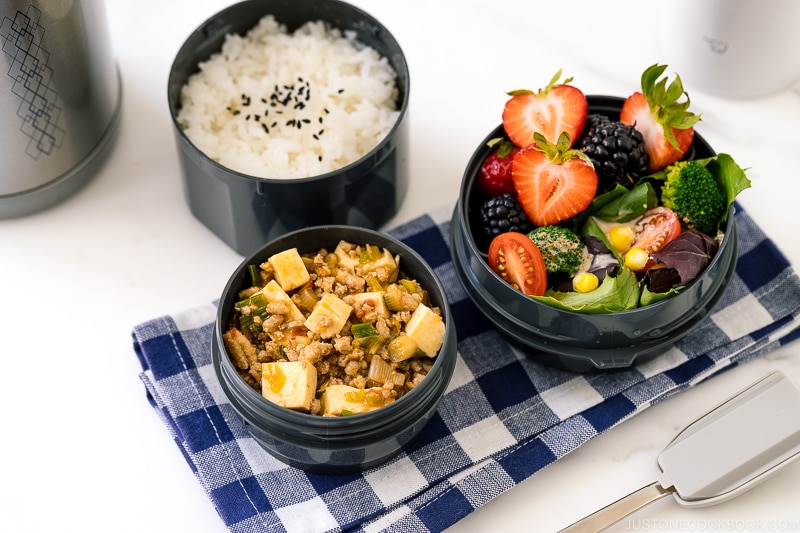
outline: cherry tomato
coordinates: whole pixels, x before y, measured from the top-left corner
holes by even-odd
[[[659,250],[667,243],[676,238],[681,232],[680,220],[676,214],[671,210],[665,207],[660,206],[652,209],[644,213],[636,222],[634,226],[635,235],[631,247],[641,248],[650,254]]]
[[[544,294],[547,284],[547,275],[544,260],[541,253],[534,243],[526,235],[516,232],[508,232],[495,236],[490,245],[488,255],[488,262],[491,269],[516,289],[529,296],[540,296]]]

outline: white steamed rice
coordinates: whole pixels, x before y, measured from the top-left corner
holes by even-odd
[[[342,167],[357,160],[374,148],[387,134],[398,118],[396,75],[390,64],[373,49],[358,42],[354,33],[331,28],[321,21],[307,23],[291,34],[269,14],[244,36],[227,35],[221,50],[199,65],[199,72],[191,76],[181,93],[181,107],[176,118],[191,142],[213,160],[228,168],[253,176],[275,178],[299,178],[319,175]]]

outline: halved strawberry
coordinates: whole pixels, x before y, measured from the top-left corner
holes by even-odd
[[[655,64],[644,71],[641,78],[642,92],[635,92],[624,102],[620,114],[620,122],[634,126],[644,136],[645,150],[649,157],[649,171],[653,172],[664,168],[681,159],[692,144],[694,133],[693,126],[702,118],[688,110],[690,103],[688,94],[684,91],[680,77],[676,75],[670,86],[666,86],[667,77],[659,79],[667,66]],[[685,101],[677,101],[685,95]]]
[[[561,134],[556,145],[550,143],[539,133],[535,133],[535,143],[521,150],[514,158],[512,168],[512,175],[517,192],[518,202],[531,222],[538,226],[552,225],[570,218],[587,208],[593,199],[597,190],[598,180],[597,174],[590,160],[583,151],[570,149],[571,141],[568,133]]]
[[[514,193],[514,186],[511,174],[511,169],[513,157],[519,150],[514,144],[503,138],[492,139],[489,143],[494,149],[481,165],[477,181],[478,188],[482,195],[489,199],[507,193]]]
[[[561,84],[556,84],[561,75],[560,69],[546,87],[535,92],[528,90],[518,90],[507,93],[513,97],[506,102],[502,116],[504,129],[511,141],[521,148],[526,147],[534,142],[534,133],[541,133],[550,143],[555,144],[561,132],[566,131],[574,142],[583,129],[588,112],[588,103],[585,95],[580,89],[568,84],[573,78],[568,78]]]

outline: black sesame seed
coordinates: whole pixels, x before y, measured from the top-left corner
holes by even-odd
[[[324,129],[322,129],[317,133],[320,137],[324,132]]]
[[[238,115],[242,112],[239,110],[234,110],[233,113],[234,116]]]
[[[310,123],[310,120],[306,118],[305,118],[301,120],[303,121],[302,122],[307,124]]]
[[[323,110],[325,114],[329,114],[330,113],[328,109],[326,108],[323,109]]]
[[[344,89],[340,89],[336,92],[338,92],[338,94],[342,94],[344,91]]]
[[[321,155],[318,156],[318,161],[320,161],[321,163],[322,159],[323,159]]]
[[[276,127],[277,123],[276,121],[274,122],[269,126],[273,128]]]
[[[323,122],[323,117],[319,116],[321,117],[318,117],[318,121],[321,125]]]

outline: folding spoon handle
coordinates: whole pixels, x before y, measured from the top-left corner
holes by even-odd
[[[657,481],[637,490],[563,529],[558,533],[597,533],[610,526],[650,503],[674,491],[674,489],[664,489]]]

